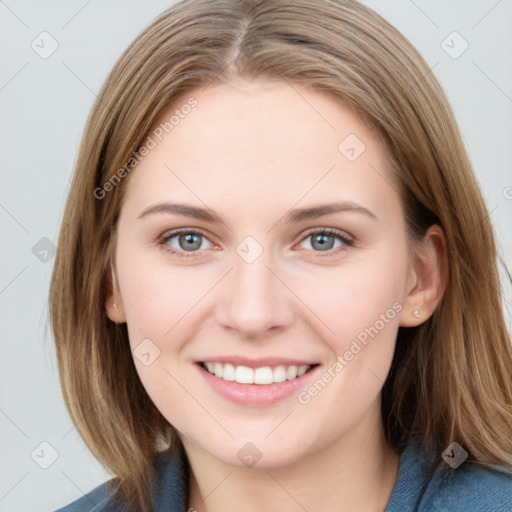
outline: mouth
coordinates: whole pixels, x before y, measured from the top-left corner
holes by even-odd
[[[294,362],[303,364],[291,364],[292,362],[277,361],[281,364],[263,364],[262,362],[242,361],[246,364],[235,364],[239,361],[199,361],[194,365],[198,370],[201,376],[213,391],[222,398],[234,403],[250,407],[265,407],[276,403],[299,392],[317,373],[321,365],[317,363]]]
[[[235,382],[242,384],[271,385],[271,384],[294,380],[301,377],[318,364],[287,365],[263,366],[253,368],[248,366],[240,365],[235,365],[230,363],[214,362],[201,362],[202,367],[211,374],[228,382]]]

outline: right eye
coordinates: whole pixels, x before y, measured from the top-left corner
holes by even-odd
[[[180,257],[194,257],[197,252],[202,248],[203,242],[207,239],[204,233],[198,230],[184,228],[182,229],[176,230],[166,233],[159,242],[164,248],[173,254],[175,254]]]

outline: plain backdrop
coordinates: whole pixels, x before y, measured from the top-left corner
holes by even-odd
[[[159,0],[148,2],[129,0],[92,0],[44,1],[0,0],[0,158],[1,162],[0,213],[1,240],[0,265],[1,350],[0,357],[0,512],[50,512],[72,501],[112,476],[94,459],[73,426],[63,403],[51,332],[48,327],[47,296],[59,226],[82,131],[95,96],[118,56],[140,31],[174,2]],[[512,0],[367,0],[363,2],[376,10],[406,35],[427,60],[446,91],[457,118],[493,221],[504,261],[512,269]],[[508,324],[512,310],[510,285],[503,276]]]

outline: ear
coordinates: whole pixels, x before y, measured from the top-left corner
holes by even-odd
[[[105,307],[108,318],[116,323],[126,323],[126,316],[122,301],[113,267],[111,265],[111,271],[105,277],[106,294]]]
[[[408,278],[408,293],[403,301],[403,308],[399,317],[399,325],[405,327],[414,327],[426,321],[433,313],[443,296],[448,280],[448,260],[444,233],[440,225],[432,225],[416,249]]]

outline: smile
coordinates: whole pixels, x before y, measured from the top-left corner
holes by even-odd
[[[322,365],[315,363],[307,364],[303,361],[269,359],[256,361],[238,357],[228,357],[223,362],[213,359],[206,361],[198,361],[194,366],[198,370],[201,377],[211,390],[225,400],[248,407],[266,407],[296,395],[312,379],[321,371]]]
[[[229,363],[224,364],[219,362],[208,362],[202,363],[205,369],[211,374],[226,381],[247,384],[268,385],[293,380],[305,374],[312,366],[307,364],[298,366],[294,365],[287,366],[283,365],[279,365],[274,367],[266,366],[256,368],[252,368],[241,365],[236,366]]]

